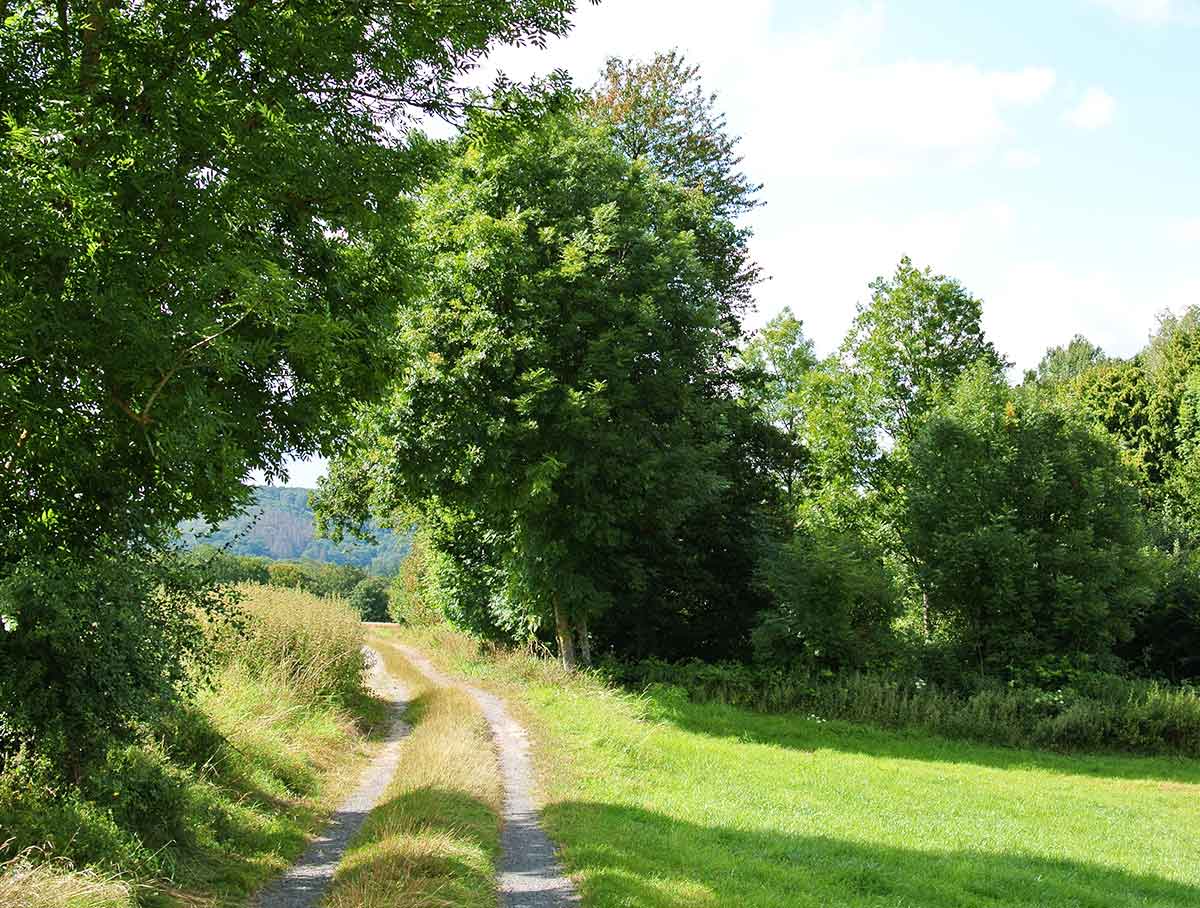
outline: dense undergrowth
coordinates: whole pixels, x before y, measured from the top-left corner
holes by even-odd
[[[221,655],[215,683],[153,728],[144,728],[136,744],[110,747],[100,765],[75,784],[60,777],[37,755],[26,751],[9,758],[0,775],[0,842],[6,862],[0,872],[0,902],[7,908],[40,908],[44,905],[103,908],[141,904],[165,905],[198,897],[241,898],[290,863],[341,792],[346,766],[362,759],[369,725],[379,719],[378,709],[364,693],[363,630],[357,614],[344,604],[296,591],[244,586],[245,633],[213,629],[210,644]]]
[[[628,687],[640,690],[653,685],[659,697],[682,696],[697,702],[722,704],[768,712],[792,712],[870,724],[884,728],[912,728],[948,737],[1014,746],[1030,746],[1067,752],[1108,750],[1200,756],[1200,689],[1099,673],[1078,673],[1050,688],[989,683],[970,693],[926,683],[920,679],[898,679],[859,673],[823,678],[806,673],[736,664],[674,663],[650,660],[634,664],[610,664],[606,673]]]

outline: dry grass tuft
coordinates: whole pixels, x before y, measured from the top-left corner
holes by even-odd
[[[414,729],[404,743],[399,772],[344,859],[324,908],[391,908],[396,905],[429,908],[489,908],[496,904],[495,863],[499,847],[500,779],[496,756],[486,722],[469,696],[457,689],[434,687],[382,638],[375,637],[387,669],[403,683],[413,699],[408,716]]]
[[[0,864],[0,906],[7,908],[134,908],[136,903],[133,888],[123,880],[91,870],[78,870],[65,860],[36,861],[33,850],[28,850]]]

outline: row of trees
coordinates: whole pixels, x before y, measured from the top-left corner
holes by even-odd
[[[186,560],[196,565],[211,582],[221,586],[245,583],[255,583],[305,591],[321,597],[346,599],[359,613],[365,621],[388,621],[391,579],[371,574],[356,565],[323,562],[313,560],[283,561],[258,556],[234,554],[210,545],[200,545],[187,552]]]
[[[415,303],[402,312],[392,351],[400,366],[384,403],[359,411],[355,434],[316,496],[318,522],[335,535],[376,514],[423,528],[406,598],[435,604],[462,626],[500,640],[552,639],[566,664],[603,655],[758,659],[823,669],[900,668],[961,685],[971,678],[1051,679],[1082,670],[1143,670],[1180,679],[1196,672],[1195,558],[1197,313],[1166,319],[1145,352],[1128,362],[1110,360],[1081,338],[1053,351],[1015,387],[1007,379],[1008,364],[982,330],[982,303],[957,281],[902,260],[893,274],[875,281],[838,353],[821,361],[790,309],[750,337],[742,321],[759,275],[736,217],[756,204],[758,188],[741,172],[735,146],[695,70],[674,54],[642,64],[613,60],[583,104],[517,126],[486,115],[474,117],[419,195],[416,241],[427,271]]]
[[[876,286],[840,356],[818,362],[795,320],[781,319],[752,341],[742,323],[759,276],[738,218],[759,201],[723,119],[694,68],[672,53],[641,64],[613,60],[593,90],[576,95],[559,75],[540,86],[501,85],[486,99],[457,90],[461,75],[497,44],[537,43],[566,29],[571,0],[477,0],[469,5],[394,1],[283,9],[268,0],[47,3],[11,0],[0,7],[0,423],[0,758],[32,745],[78,775],[109,741],[137,734],[204,676],[203,622],[230,615],[232,604],[204,572],[169,552],[181,520],[217,521],[246,505],[250,472],[281,476],[287,453],[338,455],[319,496],[319,520],[333,535],[376,514],[397,527],[422,526],[419,591],[477,632],[505,640],[553,639],[566,662],[596,654],[776,658],[836,666],[890,659],[907,630],[926,649],[943,640],[951,663],[1011,672],[1049,653],[1124,654],[1148,633],[1178,641],[1193,625],[1197,395],[1193,315],[1169,323],[1137,361],[1113,364],[1075,345],[1050,357],[1038,377],[1013,390],[979,326],[979,303],[955,282],[905,264]],[[460,138],[428,141],[412,126],[430,115],[463,121]],[[967,592],[987,587],[987,605],[968,615]]]

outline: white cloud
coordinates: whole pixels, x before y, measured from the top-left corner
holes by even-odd
[[[1007,167],[1014,169],[1030,169],[1038,166],[1041,160],[1038,154],[1029,150],[1017,148],[1009,150],[1004,156],[1004,162]]]
[[[1159,26],[1173,23],[1188,24],[1196,24],[1200,19],[1200,5],[1192,0],[1093,0],[1093,2],[1106,8],[1125,18],[1142,24]]]
[[[1107,92],[1097,87],[1091,87],[1086,90],[1078,103],[1065,114],[1065,119],[1070,125],[1083,129],[1096,129],[1112,124],[1115,112],[1115,101]]]
[[[846,6],[840,14],[799,31],[773,28],[773,12],[783,4],[769,0],[741,0],[735,17],[724,0],[607,0],[599,6],[581,5],[571,35],[551,42],[546,50],[505,48],[494,54],[472,81],[487,81],[499,69],[518,79],[556,68],[566,68],[581,85],[590,85],[608,55],[644,57],[675,46],[702,66],[706,83],[719,91],[733,129],[745,137],[743,148],[749,169],[770,186],[795,174],[862,180],[897,175],[926,160],[953,166],[973,165],[1018,131],[1010,115],[1044,99],[1055,83],[1055,71],[1042,65],[989,70],[972,63],[941,60],[882,61],[887,22],[882,4]]]
[[[1009,205],[999,200],[954,210],[936,210],[898,219],[876,217],[799,221],[761,232],[754,240],[752,250],[772,278],[759,292],[760,307],[755,324],[763,323],[785,305],[790,305],[801,315],[821,354],[831,353],[839,345],[853,317],[856,304],[868,298],[867,284],[876,276],[892,274],[901,256],[909,255],[917,265],[961,277],[978,272],[979,263],[1005,246],[1016,222],[1016,214]],[[967,289],[980,293],[970,280]]]

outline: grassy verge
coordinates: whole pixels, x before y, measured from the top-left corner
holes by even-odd
[[[390,908],[397,905],[431,908],[490,908],[496,904],[495,864],[499,846],[499,813],[501,793],[497,762],[485,721],[472,700],[461,691],[433,686],[386,643],[386,633],[377,633],[374,639],[389,671],[403,683],[412,701],[406,716],[413,730],[402,744],[401,769],[348,851],[324,903],[327,908]]]
[[[1076,756],[980,745],[800,716],[769,716],[720,705],[693,704],[667,690],[664,697],[631,696],[586,676],[566,677],[554,664],[519,655],[482,653],[470,640],[438,630],[400,632],[451,670],[466,674],[504,694],[531,730],[544,791],[544,819],[591,908],[688,906],[758,908],[778,906],[1092,908],[1200,906],[1200,810],[1200,763],[1194,760],[1113,755]]]
[[[289,865],[353,783],[371,750],[371,729],[383,719],[382,710],[364,694],[361,648],[364,633],[355,613],[343,605],[293,591],[248,586],[244,606],[250,617],[247,637],[212,640],[225,654],[214,687],[180,709],[164,727],[148,729],[138,745],[115,748],[80,786],[69,786],[46,775],[34,760],[15,762],[0,777],[0,843],[21,854],[0,868],[0,904],[36,908],[124,908],[135,905],[221,905],[242,903],[246,896]]]

